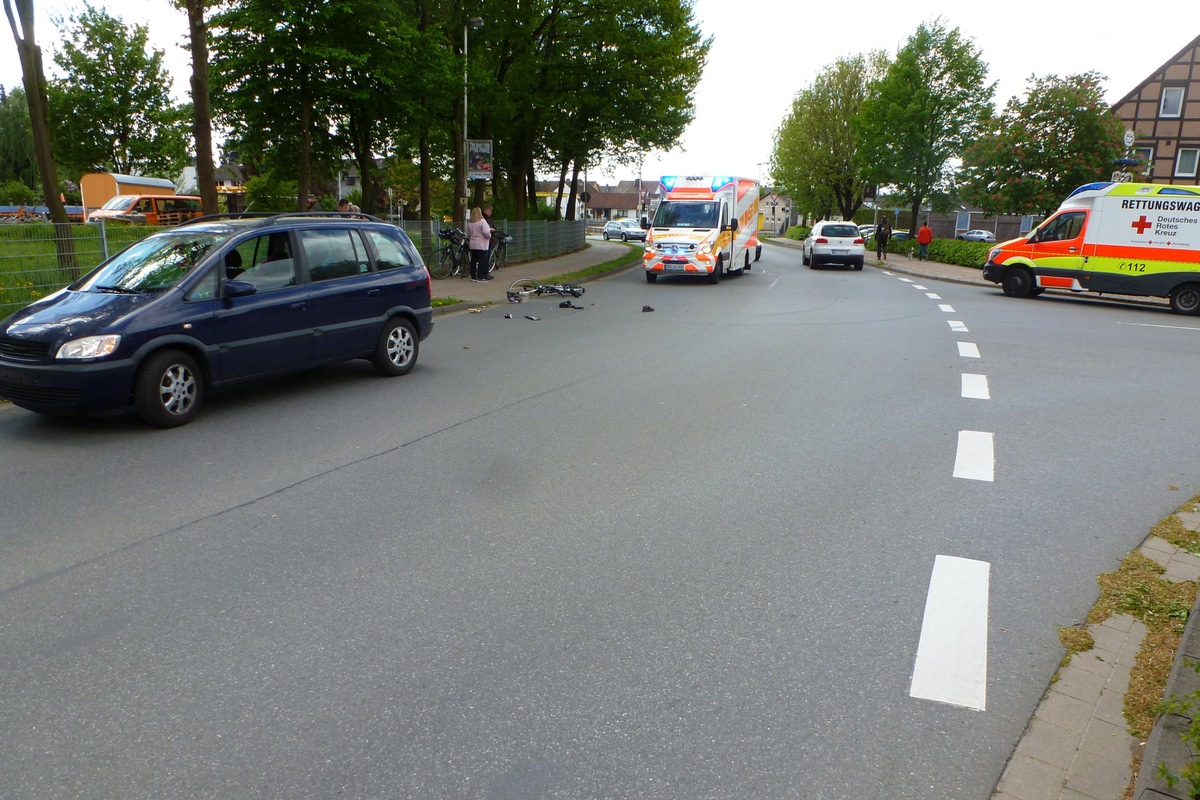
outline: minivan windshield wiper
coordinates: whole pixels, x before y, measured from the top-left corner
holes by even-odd
[[[94,289],[101,292],[119,294],[141,294],[150,291],[149,289],[136,289],[114,286],[95,286]]]

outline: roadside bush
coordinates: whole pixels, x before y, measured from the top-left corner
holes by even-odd
[[[785,234],[785,238],[799,241],[806,238],[811,229],[811,226],[790,226]]]

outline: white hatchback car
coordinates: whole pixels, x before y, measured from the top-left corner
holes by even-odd
[[[809,235],[802,243],[802,263],[813,269],[822,264],[841,264],[850,266],[857,271],[863,268],[865,256],[865,241],[857,226],[853,222],[831,221],[822,221],[814,225]]]

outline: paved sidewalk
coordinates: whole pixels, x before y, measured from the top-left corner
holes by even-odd
[[[434,298],[454,298],[460,300],[459,304],[437,308],[437,312],[446,313],[489,304],[506,302],[506,290],[515,280],[532,278],[543,282],[556,276],[599,265],[620,257],[624,253],[629,253],[629,265],[639,262],[642,251],[641,245],[628,245],[620,242],[588,239],[584,249],[550,259],[508,265],[493,273],[493,280],[478,284],[467,278],[454,277],[431,281]]]

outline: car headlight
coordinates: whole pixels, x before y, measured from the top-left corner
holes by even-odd
[[[101,358],[111,355],[116,349],[120,342],[120,335],[110,334],[109,335],[91,336],[69,341],[61,346],[56,355],[56,359],[65,360],[71,360]]]

